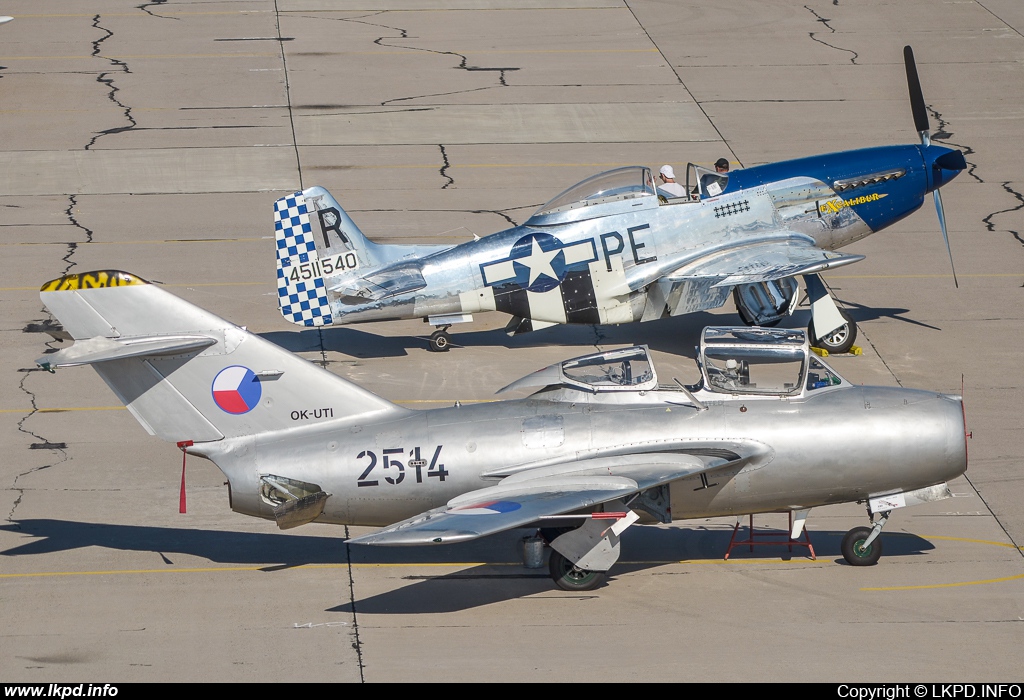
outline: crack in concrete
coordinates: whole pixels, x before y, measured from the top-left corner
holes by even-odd
[[[834,49],[852,54],[851,61],[852,65],[857,65],[857,59],[859,55],[857,52],[830,44],[820,39],[815,36],[817,32],[809,32],[809,36],[812,40]],[[821,16],[815,11],[806,5],[804,6],[816,19],[816,21],[822,23],[832,34],[837,32],[829,23],[833,20]],[[834,4],[838,4],[836,1]]]
[[[1010,187],[1010,181],[1005,181],[1000,183],[1001,187],[1018,201],[1017,206],[1010,208],[993,212],[986,216],[982,220],[989,232],[995,232],[996,230],[992,220],[995,216],[1021,210],[1024,206],[1024,195]],[[1003,229],[1009,233],[1024,247],[1024,240],[1020,231],[1011,229]]]
[[[468,66],[468,56],[455,52],[415,47],[392,43],[384,43],[386,39],[409,39],[409,30],[398,27],[365,21],[364,17],[374,17],[388,13],[388,10],[352,18],[329,18],[337,21],[352,22],[374,27],[400,32],[400,36],[380,36],[372,42],[380,47],[396,48],[450,56],[460,59],[460,63],[454,68],[472,72],[498,72],[498,87],[508,87],[506,72],[519,71],[520,67],[494,67]],[[485,87],[442,93],[418,95],[391,99],[381,102],[382,107],[388,103],[430,97],[445,96],[492,89],[491,87]]]
[[[949,140],[953,136],[953,132],[948,130],[949,123],[943,118],[942,114],[930,105],[926,105],[926,109],[931,113],[933,117],[938,123],[938,127],[934,130],[930,137],[931,141],[941,143],[946,146],[956,148],[962,151],[969,166],[967,172],[972,177],[979,183],[986,182],[979,176],[975,172],[977,164],[971,162],[967,158],[975,153],[974,149],[969,146],[959,144]]]
[[[447,174],[447,170],[451,167],[446,150],[443,144],[438,144],[444,164],[439,171],[441,177],[448,180],[447,184],[443,185],[441,189],[447,189],[455,184],[453,178]]]
[[[19,493],[8,514],[8,521],[13,522],[15,512],[22,501],[25,489],[18,487],[18,480],[23,476],[64,463],[70,459],[66,442],[52,441],[26,428],[25,423],[39,411],[34,392],[30,391],[25,384],[31,372],[43,371],[38,368],[18,370],[25,373],[19,384],[19,389],[29,397],[31,408],[30,412],[21,418],[17,425],[19,431],[32,437],[36,441],[29,444],[29,450],[48,450],[60,454],[60,459],[50,464],[30,469],[15,476],[10,489]],[[30,322],[23,328],[23,332],[36,332],[63,331],[62,327],[45,308],[41,309],[48,317],[36,322]],[[77,195],[69,195],[69,203],[65,213],[71,225],[84,231],[86,239],[84,243],[91,243],[93,239],[93,232],[78,221],[74,214],[74,208],[77,204]],[[71,241],[66,243],[67,251],[61,260],[66,263],[62,276],[67,274],[77,264],[72,258],[77,250],[78,242]],[[44,353],[56,352],[57,348],[52,345],[58,340],[53,338],[44,344],[47,349]]]
[[[123,110],[125,118],[129,122],[128,126],[112,128],[98,132],[85,146],[85,150],[90,150],[102,136],[119,133],[130,130],[136,127],[137,123],[131,113],[131,108],[123,104],[117,99],[116,94],[120,89],[114,85],[114,78],[108,78],[109,72],[104,72],[97,75],[97,81],[109,88],[108,99]],[[118,67],[122,73],[131,73],[126,63],[117,59],[102,56],[100,52],[100,44],[113,36],[113,32],[99,24],[101,15],[97,13],[93,18],[93,27],[104,31],[106,35],[97,40],[92,42],[92,56],[108,60],[114,66]]]
[[[85,234],[85,244],[93,242],[93,231],[80,223],[74,215],[74,208],[77,204],[77,195],[69,195],[69,204],[65,212],[70,224],[82,230]],[[77,250],[79,243],[72,241],[65,243],[68,247],[67,253],[61,259],[68,264],[60,275],[67,275],[71,268],[78,264],[70,259]]]
[[[967,173],[980,184],[987,184],[976,172],[977,164],[967,159],[976,152],[969,146],[956,143],[950,140],[954,133],[948,129],[949,123],[934,107],[926,106],[938,124],[930,139],[949,147],[958,148],[963,152],[969,167]],[[1004,181],[999,183],[1002,188],[1019,203],[1015,206],[992,212],[982,218],[988,232],[997,233],[993,219],[998,215],[1010,213],[1024,209],[1024,195],[1011,187],[1012,181]],[[1008,233],[1024,247],[1024,236],[1021,231],[1007,228],[1002,230]]]
[[[19,383],[19,389],[29,397],[31,407],[31,411],[19,420],[17,424],[18,431],[32,437],[36,442],[31,444],[29,449],[33,449],[33,445],[40,445],[36,449],[45,449],[60,454],[60,459],[49,464],[29,469],[16,475],[9,490],[18,494],[9,511],[7,521],[13,523],[15,528],[20,531],[22,526],[14,521],[15,512],[22,501],[26,489],[17,486],[19,479],[35,472],[57,466],[69,460],[66,445],[62,443],[55,443],[32,431],[25,427],[25,423],[39,411],[35,394],[24,385],[31,373],[41,371],[41,369],[19,369],[25,374]],[[50,346],[51,340],[46,343],[47,347],[55,349]]]
[[[153,1],[136,6],[136,8],[154,17],[169,19],[180,21],[181,18],[175,17],[170,17],[156,14],[147,9],[148,7],[153,6],[165,5],[169,0],[151,0]]]
[[[352,620],[353,636],[354,640],[352,646],[356,653],[360,682],[365,684],[365,666],[361,646],[361,641],[359,633],[359,625],[357,615],[356,599],[354,591],[354,575],[350,545],[347,543],[350,538],[349,526],[346,525],[344,534],[345,540],[345,546],[346,560],[348,575],[349,599],[352,611]]]

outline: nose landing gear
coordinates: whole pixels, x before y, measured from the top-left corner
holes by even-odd
[[[883,511],[879,519],[873,523],[872,527],[856,527],[852,529],[844,536],[841,546],[842,556],[850,566],[870,566],[877,563],[882,553],[882,542],[878,538],[892,511]]]

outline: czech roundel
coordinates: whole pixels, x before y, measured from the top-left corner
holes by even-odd
[[[228,413],[237,415],[247,413],[257,406],[262,395],[262,388],[258,378],[253,371],[243,366],[230,366],[220,371],[214,379],[212,386],[212,392],[214,400],[218,407]]]
[[[460,515],[494,515],[511,512],[521,508],[521,504],[509,501],[492,501],[473,505],[454,508],[450,512]]]

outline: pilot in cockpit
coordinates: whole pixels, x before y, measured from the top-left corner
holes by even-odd
[[[725,158],[719,158],[715,164],[715,172],[723,175],[716,175],[709,173],[702,176],[700,181],[702,192],[707,196],[713,197],[722,193],[728,183],[729,161]]]

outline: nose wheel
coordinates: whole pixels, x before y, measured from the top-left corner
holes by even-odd
[[[873,523],[871,527],[856,527],[847,532],[841,543],[841,551],[844,559],[852,566],[870,566],[877,563],[882,553],[882,543],[879,537],[880,533],[887,521],[891,511],[883,511],[879,519]]]
[[[450,350],[450,337],[446,330],[451,326],[444,326],[431,334],[429,338],[429,350],[433,352],[446,352]]]

